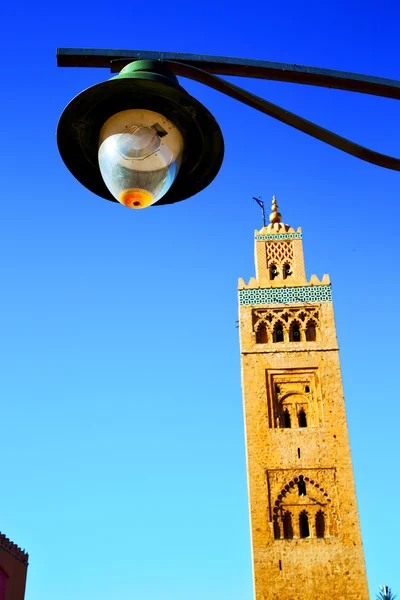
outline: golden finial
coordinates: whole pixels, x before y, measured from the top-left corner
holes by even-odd
[[[276,198],[275,194],[272,198],[272,205],[271,210],[272,208],[272,213],[270,214],[269,221],[273,224],[282,222],[281,221],[282,217],[280,213],[278,211],[278,207],[276,199]]]

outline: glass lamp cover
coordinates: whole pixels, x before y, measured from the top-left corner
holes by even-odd
[[[157,202],[170,188],[178,173],[181,162],[183,146],[183,140],[179,131],[173,123],[159,113],[143,109],[132,109],[117,113],[107,120],[100,131],[98,157],[101,174],[108,189],[117,200],[124,205],[131,208],[145,208]]]

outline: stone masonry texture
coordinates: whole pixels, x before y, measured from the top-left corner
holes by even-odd
[[[352,468],[332,301],[289,304],[239,305],[239,322],[242,376],[255,596],[255,600],[308,600],[316,596],[329,600],[369,600]],[[324,285],[329,284],[329,278],[306,280],[301,238],[289,235],[295,231],[286,225],[278,223],[256,231],[255,256],[257,278],[252,278],[247,286],[241,278],[238,290]]]

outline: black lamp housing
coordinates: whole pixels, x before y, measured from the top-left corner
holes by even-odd
[[[131,109],[146,109],[162,114],[178,128],[183,138],[183,152],[181,165],[177,176],[170,189],[154,206],[173,203],[184,200],[196,194],[208,186],[216,176],[222,164],[224,153],[224,145],[222,133],[217,122],[208,110],[197,100],[191,96],[180,86],[174,73],[161,61],[139,60],[126,66],[119,75],[110,80],[88,88],[73,99],[64,110],[59,121],[57,131],[57,141],[60,154],[67,167],[77,180],[94,194],[111,201],[117,201],[105,185],[99,168],[98,157],[99,134],[102,127],[107,120],[116,113]]]

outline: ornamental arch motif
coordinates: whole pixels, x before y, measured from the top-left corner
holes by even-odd
[[[316,341],[319,337],[319,306],[308,306],[299,308],[293,307],[289,307],[265,309],[253,309],[253,332],[256,338],[256,343],[268,343],[277,341],[275,333],[278,326],[281,325],[283,332],[283,341],[300,342]],[[265,330],[265,336],[262,336],[257,332]],[[268,341],[260,341],[263,339]]]
[[[305,340],[308,341],[316,341],[318,337],[318,326],[316,321],[315,318],[311,318],[307,320],[305,327]]]
[[[302,331],[301,322],[299,322],[296,318],[291,321],[289,332],[289,341],[294,342],[300,342],[304,336],[301,335]]]
[[[281,320],[277,320],[274,325],[274,327],[272,331],[272,339],[274,343],[278,343],[286,341],[285,340],[285,331],[286,329],[283,322]]]
[[[320,484],[307,474],[299,473],[285,485],[277,496],[272,511],[272,519],[275,539],[288,539],[321,538],[336,537],[338,533],[338,517],[328,494]],[[291,536],[287,536],[289,517],[286,515],[290,515]],[[301,495],[298,490],[302,490]]]
[[[324,424],[323,398],[320,383],[320,377],[318,367],[299,369],[266,369],[266,401],[268,413],[268,423],[271,428],[283,428],[282,419],[283,410],[287,409],[291,415],[291,428],[318,427]]]
[[[285,414],[289,414],[290,417],[291,427],[299,427],[303,428],[313,424],[313,417],[312,410],[308,396],[304,393],[294,391],[284,394],[280,394],[278,391],[278,397],[275,410],[275,418],[276,422],[279,427],[287,428],[285,418]]]
[[[257,324],[257,329],[255,329],[256,335],[256,342],[259,343],[268,343],[269,339],[268,332],[266,324],[262,321]]]
[[[269,267],[273,263],[277,265],[282,269],[284,264],[288,263],[293,266],[294,258],[293,246],[291,240],[284,240],[266,244],[266,253],[267,263]]]

